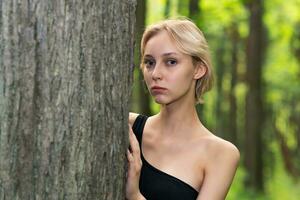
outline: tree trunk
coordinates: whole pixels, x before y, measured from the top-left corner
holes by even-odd
[[[230,29],[230,38],[232,47],[231,54],[231,76],[230,91],[229,98],[230,102],[229,111],[229,120],[228,139],[233,143],[238,146],[237,131],[237,103],[235,93],[235,88],[237,84],[237,78],[238,58],[238,50],[239,52],[238,46],[240,38],[238,31],[237,23],[233,23]]]
[[[264,50],[263,37],[263,23],[262,19],[263,13],[263,6],[261,0],[253,0],[248,3],[248,8],[250,12],[249,27],[249,34],[247,44],[247,53],[246,57],[247,61],[247,71],[246,69],[248,91],[246,97],[246,113],[245,148],[245,167],[248,172],[248,176],[246,180],[246,185],[259,191],[263,191],[263,171],[262,148],[262,138],[263,130],[262,132],[264,118],[263,115],[262,90],[262,70]]]
[[[223,36],[220,36],[219,40],[219,46],[217,50],[216,55],[218,55],[216,58],[216,84],[217,90],[216,103],[216,129],[215,131],[217,135],[223,138],[226,138],[226,130],[225,132],[224,127],[225,115],[223,109],[222,111],[223,97],[223,79],[225,71],[226,64],[224,60],[225,48],[225,44],[226,40],[225,35],[225,31],[224,34],[220,34]]]
[[[138,105],[138,109],[137,112],[149,116],[152,114],[150,106],[150,102],[151,98],[145,86],[143,75],[139,67],[140,61],[140,44],[142,36],[143,33],[145,28],[146,14],[146,7],[147,1],[145,0],[137,0],[136,17],[136,36],[135,57],[135,63],[136,69],[135,67],[136,72],[135,73],[137,76],[137,80],[135,86],[137,89],[137,97],[136,101]]]
[[[277,137],[280,148],[281,153],[282,155],[284,167],[288,174],[290,174],[293,179],[294,177],[295,181],[299,176],[300,174],[297,168],[293,159],[293,154],[292,150],[288,147],[286,140],[278,128],[275,125],[275,133]]]
[[[297,108],[299,104],[299,97],[297,96],[295,96],[293,100],[291,100],[290,104],[291,110],[291,114],[289,118],[289,123],[294,127],[294,131],[296,142],[296,147],[290,150],[287,144],[285,146],[287,147],[289,154],[292,158],[291,159],[291,165],[285,165],[288,172],[292,175],[295,180],[298,179],[299,179],[300,175],[300,114]],[[280,135],[283,139],[284,138],[280,132],[278,131],[279,137]],[[298,74],[298,75],[300,79],[300,71]],[[279,140],[280,144],[283,142]],[[285,142],[285,140],[282,141]],[[289,166],[293,165],[292,166],[292,167]]]
[[[192,19],[196,20],[200,13],[200,9],[199,6],[198,6],[201,1],[202,0],[189,0],[189,17]]]
[[[296,128],[296,135],[297,145],[296,152],[298,157],[299,167],[300,169],[300,158],[299,160],[300,154],[300,114],[298,110],[293,108],[299,108],[300,100],[299,102],[300,99],[299,92],[297,96],[297,93],[293,99],[293,106],[291,106],[292,110],[292,119],[291,121],[295,124]],[[300,40],[300,19],[295,25],[293,35],[290,43],[291,49],[298,63],[298,70],[297,77],[298,75],[298,80],[300,80],[300,44],[299,46]]]
[[[200,28],[199,24],[201,13],[201,9],[199,5],[201,1],[202,0],[189,0],[189,18],[192,19],[195,24],[201,29],[201,26]],[[199,118],[200,118],[203,123],[205,123],[204,108],[204,104],[199,104],[199,102],[196,106],[197,113]]]
[[[202,15],[201,2],[203,0],[189,0],[189,18],[190,18],[195,22],[197,26],[201,28],[204,23],[202,19]]]
[[[164,12],[164,17],[166,18],[170,17],[170,6],[171,8],[170,0],[166,0]]]
[[[177,13],[182,16],[187,16],[189,11],[188,9],[189,7],[189,1],[187,0],[181,0],[177,1]]]
[[[96,0],[83,1],[45,0],[19,1],[13,0],[0,0],[2,14],[1,18],[0,95],[0,199],[20,199],[24,200],[45,199],[103,199],[107,200],[124,199],[125,185],[126,161],[125,154],[128,142],[128,102],[131,88],[133,64],[133,44],[135,1],[115,0],[110,1]]]

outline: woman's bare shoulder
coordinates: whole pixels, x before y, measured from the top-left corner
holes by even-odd
[[[223,160],[224,161],[226,160],[230,162],[236,163],[238,162],[240,157],[240,153],[237,147],[232,143],[213,134],[209,134],[206,139],[207,151],[207,156],[208,154],[210,160],[214,162],[218,160],[219,161]]]
[[[230,159],[234,162],[239,160],[240,154],[238,148],[232,143],[220,137],[219,137],[208,131],[205,135],[201,140],[201,144],[205,146],[204,147],[207,157],[208,155],[209,160],[214,160],[219,158],[220,156],[229,158]]]
[[[235,145],[230,142],[223,139],[219,137],[212,134],[212,133],[207,135],[202,139],[205,145],[204,149],[205,153],[205,158],[204,163],[204,167],[205,179],[201,188],[201,192],[198,199],[224,199],[228,191],[234,176],[239,163],[240,155],[239,151]]]
[[[139,114],[137,113],[130,112],[129,115],[129,124],[132,126],[134,122]]]

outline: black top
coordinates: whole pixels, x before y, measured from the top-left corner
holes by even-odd
[[[156,168],[146,161],[143,155],[141,150],[141,157],[143,165],[142,166],[139,185],[142,195],[148,200],[194,200],[198,197],[198,192],[191,186],[181,180],[162,171]],[[144,127],[147,117],[140,114],[135,121],[132,127],[133,131],[135,134],[139,143],[141,149],[142,143],[142,136]]]

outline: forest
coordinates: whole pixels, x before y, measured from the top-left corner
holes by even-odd
[[[226,200],[299,200],[300,194],[300,0],[105,0],[70,1],[66,0],[30,0],[26,1],[10,0],[0,0],[0,200],[26,199],[47,200],[59,199],[74,200],[90,199],[117,200],[125,198],[126,176],[128,164],[126,153],[129,144],[128,131],[128,115],[130,111],[150,115],[157,113],[160,108],[150,97],[139,69],[139,42],[145,26],[163,19],[182,16],[192,19],[203,32],[209,43],[213,64],[213,70],[215,77],[213,89],[204,95],[204,102],[197,105],[197,113],[202,123],[214,134],[229,141],[239,148],[241,157],[238,169]]]
[[[139,41],[145,26],[163,19],[183,16],[192,19],[200,28],[208,40],[213,61],[215,79],[213,89],[204,96],[204,103],[197,105],[198,116],[201,120],[212,132],[236,145],[241,153],[240,165],[231,188],[227,197],[228,200],[258,199],[283,200],[281,199],[294,200],[299,199],[300,193],[300,11],[300,0],[280,0],[150,0],[146,1],[139,0],[136,9],[136,40],[135,67],[139,65]],[[130,110],[148,115],[157,113],[159,108],[149,96],[138,67],[136,67],[134,73],[134,86]]]

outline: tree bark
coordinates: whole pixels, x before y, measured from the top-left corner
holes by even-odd
[[[128,142],[128,101],[130,94],[132,80],[133,60],[134,19],[135,0],[115,0],[109,1],[99,0],[77,1],[56,0],[52,1],[42,0],[23,1],[11,0],[0,0],[1,8],[1,14],[0,99],[0,199],[20,199],[24,200],[41,199],[103,199],[107,200],[124,199],[125,185],[126,161],[125,154]]]
[[[263,171],[262,148],[262,131],[264,119],[262,95],[262,70],[264,50],[265,48],[263,42],[263,22],[262,18],[263,14],[263,4],[261,0],[253,0],[248,2],[248,8],[250,12],[249,27],[249,34],[247,44],[247,53],[246,57],[247,63],[247,68],[246,72],[248,89],[246,97],[246,110],[245,150],[245,165],[248,175],[245,182],[248,187],[251,187],[259,191],[263,191]]]

